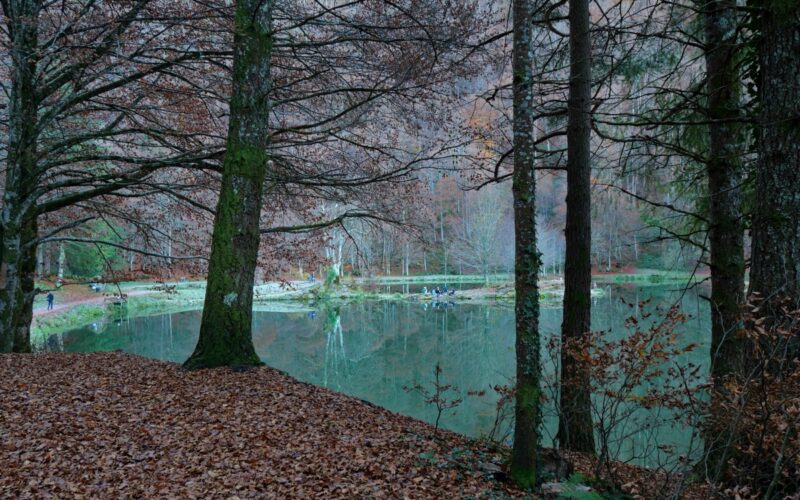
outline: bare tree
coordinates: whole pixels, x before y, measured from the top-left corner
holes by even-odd
[[[146,182],[156,171],[173,165],[191,169],[219,153],[184,132],[176,132],[170,119],[177,111],[190,116],[174,97],[191,66],[201,59],[216,53],[186,42],[192,21],[188,22],[181,5],[145,0],[122,4],[91,2],[43,2],[39,0],[9,0],[1,3],[6,28],[2,45],[10,64],[10,89],[3,85],[9,104],[2,125],[8,128],[8,136],[0,237],[0,352],[30,350],[28,336],[34,289],[35,255],[39,242],[39,219],[46,214],[125,191],[131,197],[133,188]],[[73,221],[60,228],[48,228],[51,235],[79,224]],[[147,25],[152,36],[141,36]]]

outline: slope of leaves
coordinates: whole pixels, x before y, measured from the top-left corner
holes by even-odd
[[[516,495],[478,471],[477,462],[485,450],[457,435],[441,430],[437,441],[429,425],[325,389],[301,383],[274,369],[261,368],[240,372],[224,369],[186,372],[177,365],[118,353],[0,355],[0,493],[16,498],[89,496],[94,497],[293,497],[441,497],[445,495],[480,497]]]

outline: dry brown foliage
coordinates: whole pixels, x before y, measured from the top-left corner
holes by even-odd
[[[709,411],[708,436],[722,436],[713,443],[718,447],[727,446],[729,458],[720,478],[719,490],[725,495],[743,498],[798,498],[800,494],[800,391],[800,360],[797,355],[800,341],[800,311],[787,302],[771,301],[768,308],[763,301],[757,299],[746,306],[743,321],[745,328],[738,333],[747,337],[749,369],[740,377],[731,377],[716,393]]]
[[[432,426],[319,387],[301,383],[274,369],[259,368],[241,372],[223,369],[188,372],[173,364],[117,353],[0,355],[0,491],[4,497],[28,498],[88,496],[110,498],[132,497],[231,498],[280,497],[333,498],[384,497],[409,498],[517,496],[521,494],[487,478],[477,465],[486,449],[453,433],[441,430],[434,440]]]

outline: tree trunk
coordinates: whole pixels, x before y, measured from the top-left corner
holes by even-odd
[[[35,281],[36,259],[37,252],[34,243],[38,230],[36,214],[34,210],[25,221],[22,238],[23,242],[19,264],[20,277],[13,320],[14,336],[13,352],[22,353],[31,353],[30,332],[33,314],[33,303],[36,293]]]
[[[184,365],[189,368],[257,365],[262,364],[252,344],[252,308],[254,279],[260,236],[259,226],[263,187],[267,165],[270,70],[272,47],[272,0],[238,0],[235,8],[233,82],[226,156],[224,162],[222,184],[213,233],[206,294],[198,342],[194,352]]]
[[[44,267],[43,272],[44,276],[50,277],[51,273],[51,268],[52,254],[51,250],[52,246],[48,243],[42,243],[41,245],[43,248],[43,265]]]
[[[589,367],[571,351],[570,346],[581,342],[591,327],[591,189],[590,144],[591,122],[590,108],[591,86],[591,47],[588,0],[569,0],[570,47],[570,80],[569,85],[567,146],[568,150],[566,216],[565,288],[562,331],[560,405],[558,438],[561,448],[574,451],[594,452],[594,443],[591,410],[591,397]]]
[[[442,201],[440,208],[440,236],[442,244],[443,258],[442,268],[444,273],[442,274],[447,275],[447,247],[445,239],[445,224],[444,217],[445,219],[444,210],[444,201]]]
[[[752,263],[750,273],[750,293],[757,293],[766,299],[789,298],[795,305],[800,303],[800,201],[800,132],[797,113],[800,96],[800,13],[800,3],[784,0],[765,0],[762,7],[761,34],[759,49],[760,74],[758,83],[761,113],[757,141],[759,151],[756,178],[756,204],[752,228]],[[770,315],[772,300],[768,300],[764,312]]]
[[[57,266],[58,264],[57,274],[57,279],[56,284],[57,286],[62,284],[64,279],[65,272],[66,258],[65,248],[63,242],[59,243],[59,250]]]
[[[522,488],[531,488],[536,485],[537,472],[539,433],[541,420],[540,407],[540,360],[538,274],[540,264],[536,241],[534,118],[533,63],[533,26],[534,0],[513,0],[513,134],[514,160],[513,190],[515,226],[515,250],[516,380],[515,423],[511,467],[511,478]]]
[[[20,276],[18,267],[20,252],[20,231],[17,224],[12,224],[18,216],[12,211],[9,203],[4,200],[3,213],[3,221],[2,246],[0,253],[0,352],[12,352],[14,342],[14,322]]]
[[[36,246],[36,267],[35,271],[36,275],[36,279],[42,280],[44,273],[44,244],[40,244]]]
[[[169,227],[167,231],[166,252],[167,257],[166,260],[166,266],[171,267],[173,262],[172,261],[172,227]]]
[[[744,275],[745,269],[741,186],[743,179],[741,159],[744,140],[741,123],[736,121],[740,116],[740,78],[736,56],[737,30],[736,0],[716,0],[704,3],[708,105],[710,150],[706,168],[708,179],[710,218],[709,236],[710,248],[712,339],[711,356],[711,373],[716,383],[728,375],[742,371],[743,353],[741,341],[736,338],[741,304],[744,297]]]
[[[8,352],[12,350],[16,333],[17,316],[20,311],[17,301],[21,295],[22,267],[25,259],[23,246],[26,220],[35,216],[35,201],[31,192],[35,185],[37,146],[37,114],[38,104],[35,86],[37,67],[38,40],[37,36],[38,18],[41,7],[39,0],[20,0],[13,2],[6,14],[8,27],[12,33],[11,48],[11,87],[8,116],[8,147],[2,212],[0,214],[1,237],[0,246],[0,352]],[[29,267],[26,259],[23,267]]]
[[[743,341],[738,337],[740,310],[744,297],[744,228],[741,185],[743,180],[742,147],[745,143],[740,116],[740,77],[736,55],[738,28],[736,0],[715,0],[702,2],[706,37],[705,56],[706,61],[710,151],[706,164],[709,198],[709,228],[711,287],[710,307],[712,324],[711,355],[712,398],[722,397],[724,401],[730,396],[723,394],[725,377],[744,372],[745,351]],[[701,470],[707,471],[708,479],[715,481],[719,479],[730,455],[732,438],[729,432],[705,436],[704,444],[705,450]]]

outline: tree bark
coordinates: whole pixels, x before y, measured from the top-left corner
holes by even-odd
[[[709,228],[711,287],[710,307],[712,324],[711,351],[711,375],[714,386],[711,397],[727,399],[729,395],[724,394],[725,380],[729,376],[743,373],[745,357],[744,343],[738,336],[741,305],[744,299],[744,277],[745,269],[741,186],[743,179],[741,158],[745,141],[740,119],[740,76],[736,57],[738,29],[736,0],[700,0],[705,28],[705,45],[707,109],[709,121],[709,156],[706,162],[709,202]],[[704,436],[705,451],[702,465],[710,480],[717,481],[730,455],[732,436],[728,433]]]
[[[568,150],[566,216],[565,288],[562,331],[560,405],[558,439],[562,449],[585,452],[594,452],[594,442],[591,412],[590,368],[569,347],[580,344],[591,328],[591,154],[590,145],[591,123],[590,107],[591,87],[591,45],[588,0],[569,0],[570,45],[570,80],[569,84],[567,146]]]
[[[763,312],[768,313],[772,308],[773,299],[789,298],[795,305],[800,303],[800,197],[800,129],[798,125],[798,106],[800,95],[800,3],[787,0],[765,0],[761,5],[761,29],[758,53],[760,68],[758,87],[761,111],[757,137],[758,156],[756,178],[756,202],[752,233],[752,258],[749,293],[757,293],[767,300]]]
[[[37,67],[36,61],[38,46],[37,28],[41,6],[39,0],[17,0],[4,4],[4,13],[7,20],[7,28],[11,35],[11,90],[9,102],[8,151],[2,211],[0,215],[1,234],[0,249],[0,352],[8,352],[13,349],[19,310],[18,300],[21,296],[22,266],[28,252],[33,252],[35,273],[35,248],[25,247],[26,221],[35,216],[35,207],[30,192],[35,185],[38,105],[35,86]]]
[[[44,246],[40,244],[36,248],[36,279],[42,279],[44,275]]]
[[[744,298],[744,276],[745,270],[741,184],[743,180],[742,158],[745,140],[740,120],[740,78],[736,54],[738,29],[736,0],[703,0],[706,41],[705,56],[706,60],[710,149],[706,167],[708,181],[710,216],[709,238],[710,248],[712,339],[711,356],[711,372],[715,382],[721,382],[724,377],[741,372],[743,368],[743,345],[736,335],[739,323],[740,308]]]
[[[17,289],[16,308],[13,319],[14,337],[13,352],[22,353],[28,353],[32,351],[30,340],[30,331],[33,314],[33,303],[36,293],[35,281],[36,261],[36,251],[33,243],[37,236],[38,226],[35,210],[25,221],[22,237],[23,244],[19,263],[20,279]]]
[[[262,364],[252,344],[252,308],[254,279],[260,236],[259,221],[267,161],[270,73],[270,62],[272,50],[272,0],[238,0],[235,7],[233,82],[226,156],[224,161],[222,186],[215,219],[205,301],[198,343],[193,354],[184,364],[188,369],[222,366],[245,366]]]
[[[59,285],[63,283],[64,279],[66,263],[66,254],[64,244],[65,243],[61,242],[58,248],[58,256],[57,267],[58,265],[57,274],[57,279],[56,284]]]
[[[514,170],[512,189],[514,202],[515,232],[515,250],[516,380],[515,423],[511,467],[511,477],[521,488],[531,488],[536,485],[538,455],[539,433],[541,420],[540,405],[540,360],[538,274],[540,259],[536,244],[534,111],[533,64],[534,47],[533,42],[534,0],[513,0],[513,124]]]

